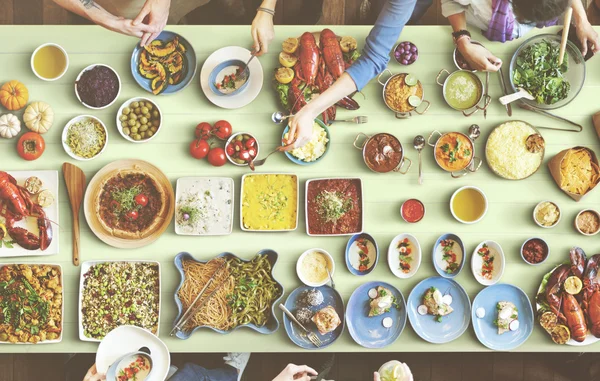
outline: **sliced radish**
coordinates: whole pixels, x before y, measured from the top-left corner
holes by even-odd
[[[391,317],[387,317],[383,319],[382,324],[385,328],[391,328],[393,324],[393,319]]]
[[[451,305],[453,300],[452,296],[449,294],[445,294],[442,299],[443,303],[447,305]]]
[[[423,305],[421,305],[417,308],[417,312],[421,315],[426,315],[428,313],[428,309],[427,306]]]
[[[480,307],[476,309],[476,316],[480,319],[484,318],[486,314],[485,309],[482,307]]]
[[[516,319],[512,321],[511,321],[509,325],[509,329],[512,331],[515,331],[519,329],[519,325],[520,325],[519,321]]]
[[[368,296],[372,299],[373,299],[377,298],[378,294],[376,288],[371,288],[368,292]]]

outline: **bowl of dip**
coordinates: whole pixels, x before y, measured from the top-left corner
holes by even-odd
[[[409,223],[416,223],[420,221],[424,218],[425,212],[425,207],[423,203],[419,200],[415,199],[408,199],[401,205],[400,212],[401,215],[404,220]]]
[[[576,217],[574,222],[576,230],[580,233],[587,236],[592,236],[598,234],[600,231],[600,214],[598,211],[590,209],[584,209],[578,213]]]
[[[353,145],[357,150],[362,150],[363,155],[363,159],[367,167],[374,172],[380,173],[397,172],[401,174],[406,174],[412,165],[412,161],[404,156],[404,151],[401,142],[393,135],[386,133],[380,133],[370,136],[363,133],[359,133],[354,140]],[[408,163],[405,169],[403,170],[406,163]]]
[[[443,96],[447,104],[452,108],[463,113],[464,116],[470,116],[481,110],[485,110],[489,105],[491,101],[491,96],[484,96],[482,80],[475,73],[467,70],[457,70],[451,73],[447,69],[442,69],[438,74],[436,78],[436,83],[443,88]],[[447,76],[443,82],[440,80],[445,73]],[[483,99],[483,106],[480,105]]]
[[[333,278],[333,276],[335,269],[335,264],[332,256],[327,251],[317,248],[306,250],[298,259],[296,269],[297,275],[304,284],[310,287],[319,287],[329,283],[329,277],[327,270],[328,268]]]
[[[52,43],[47,43],[36,48],[31,57],[31,67],[34,74],[43,81],[52,81],[60,79],[67,71],[69,65],[69,61],[67,53],[60,45]]]
[[[537,237],[533,237],[525,241],[522,245],[520,251],[522,259],[527,263],[533,265],[537,265],[541,264],[546,261],[549,255],[550,251],[549,246],[546,241],[541,238]]]
[[[481,189],[473,186],[465,186],[456,190],[452,196],[450,202],[450,209],[453,216],[459,222],[466,224],[473,224],[482,220],[487,212],[488,208],[488,202],[487,198]]]
[[[116,360],[110,367],[107,372],[106,377],[107,380],[112,380],[143,381],[149,379],[152,372],[152,359],[150,355],[140,350],[139,352],[131,353],[125,355]]]
[[[245,80],[240,80],[239,76],[246,65],[246,63],[237,59],[232,59],[223,62],[215,67],[209,75],[208,84],[213,93],[220,96],[232,96],[241,93],[248,85],[251,72],[248,72]]]
[[[556,226],[559,222],[562,216],[560,209],[557,204],[550,201],[542,201],[536,205],[533,211],[533,219],[537,225],[543,228],[551,228]]]

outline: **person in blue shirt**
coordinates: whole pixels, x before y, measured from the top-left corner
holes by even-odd
[[[331,87],[310,102],[292,117],[289,119],[290,131],[286,149],[290,150],[304,145],[310,141],[312,135],[314,119],[333,104],[348,95],[361,90],[372,79],[385,70],[389,61],[389,53],[396,43],[405,24],[410,21],[414,11],[416,16],[412,20],[421,16],[431,4],[432,0],[387,0],[384,5],[374,26],[368,35],[361,57],[341,75]],[[253,22],[251,34],[254,40],[256,55],[262,55],[268,51],[268,44],[272,41],[274,34],[272,18],[274,13],[276,0],[264,0]]]

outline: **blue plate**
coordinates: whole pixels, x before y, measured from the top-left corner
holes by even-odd
[[[457,276],[462,270],[464,266],[466,259],[466,251],[463,243],[461,239],[456,235],[451,233],[447,233],[439,237],[433,247],[432,255],[432,259],[433,263],[435,269],[439,275],[445,278],[453,278]],[[438,246],[440,245],[441,241],[447,239],[451,239],[455,241],[459,246],[462,251],[462,257],[461,262],[458,269],[453,273],[449,274],[440,267],[436,260],[436,256],[441,256],[441,254],[437,252]]]
[[[326,155],[330,148],[331,141],[331,137],[330,132],[327,126],[319,119],[315,119],[316,124],[317,123],[325,130],[328,141],[323,155],[316,160],[311,162],[307,162],[299,159],[294,156],[288,151],[284,151],[287,158],[291,161],[296,164],[305,166],[314,164],[322,160]],[[284,140],[284,136],[289,130],[289,125],[285,127],[282,136],[282,141]]]
[[[532,333],[534,324],[533,321],[534,318],[533,311],[530,301],[526,294],[518,287],[508,284],[496,284],[483,289],[475,298],[473,302],[472,315],[473,327],[477,337],[482,344],[492,350],[509,351],[515,349],[526,341]],[[518,311],[519,329],[515,331],[509,331],[499,336],[497,327],[493,323],[497,316],[497,311],[496,304],[501,301],[508,301],[513,303],[516,307]],[[476,313],[477,308],[484,308],[486,313],[484,318],[481,319],[477,318]]]
[[[379,249],[376,240],[370,234],[366,233],[360,233],[352,236],[348,241],[345,251],[345,260],[348,270],[354,275],[362,276],[370,273],[376,266],[378,262],[379,256]],[[375,255],[373,259],[370,252],[371,262],[370,260],[371,267],[369,267],[364,271],[360,271],[353,267],[351,263],[356,263],[357,258],[351,258],[350,248],[355,241],[360,238],[365,238],[373,244],[375,248]]]
[[[224,69],[228,67],[233,66],[243,67],[247,64],[240,60],[236,59],[232,59],[223,62],[218,65],[213,69],[209,75],[208,85],[211,89],[213,93],[219,96],[232,96],[241,93],[247,86],[249,82],[250,73],[248,73],[247,80],[243,83],[241,87],[231,92],[226,94],[221,92],[215,85],[217,81],[216,79],[219,73]]]
[[[201,328],[207,328],[222,334],[226,334],[234,331],[241,327],[247,327],[263,334],[270,334],[276,331],[279,327],[279,323],[275,315],[274,308],[279,302],[284,293],[284,288],[274,277],[272,273],[278,258],[277,252],[269,249],[265,249],[258,252],[257,255],[265,255],[271,265],[271,276],[280,290],[280,296],[272,302],[270,309],[271,313],[265,325],[260,327],[253,324],[240,325],[227,331],[221,330],[208,326],[199,326],[190,331],[177,331],[176,336],[181,339],[188,339],[192,333]],[[209,261],[199,261],[190,254],[186,252],[181,252],[175,257],[174,261],[175,265],[181,276],[181,281],[175,292],[174,298],[178,309],[178,314],[174,321],[176,323],[184,312],[182,304],[178,296],[179,289],[181,288],[185,279],[185,275],[182,264],[184,260],[192,260],[201,263],[205,263]],[[240,258],[235,255],[228,252],[220,253],[216,258]],[[250,260],[239,259],[244,262],[250,262]]]
[[[292,342],[302,348],[310,350],[321,349],[327,347],[337,340],[343,333],[345,321],[344,303],[340,294],[334,289],[328,286],[323,286],[315,288],[323,294],[324,300],[322,304],[317,307],[307,307],[314,313],[327,306],[332,306],[340,317],[341,323],[334,331],[330,332],[325,335],[321,335],[315,326],[312,322],[304,327],[316,333],[324,346],[317,348],[307,339],[299,327],[297,327],[284,313],[283,318],[283,324],[287,334]],[[298,307],[300,298],[303,291],[312,289],[315,287],[304,286],[300,286],[290,293],[285,302],[285,307],[294,314]]]
[[[158,40],[167,41],[173,40],[176,36],[179,37],[179,42],[185,46],[186,50],[184,55],[185,75],[182,81],[176,85],[168,85],[166,89],[158,95],[177,93],[187,87],[194,77],[197,67],[196,54],[191,44],[184,38],[180,35],[176,33],[168,31],[162,31],[157,38]],[[130,61],[131,71],[133,76],[137,83],[145,90],[152,93],[151,86],[151,80],[143,77],[138,71],[138,67],[140,58],[140,54],[143,49],[139,43],[135,46]]]
[[[470,323],[471,311],[471,307],[469,298],[466,292],[459,283],[453,280],[440,277],[431,277],[422,281],[412,290],[408,300],[407,309],[409,320],[416,333],[423,339],[431,343],[440,344],[451,342],[461,336],[467,329]],[[450,294],[453,299],[451,306],[455,311],[442,318],[442,322],[437,322],[433,315],[420,315],[416,310],[422,303],[423,296],[430,287],[438,288],[443,295]]]
[[[355,342],[364,347],[373,349],[386,347],[396,341],[402,332],[406,324],[407,316],[405,299],[400,291],[392,285],[382,282],[369,282],[358,287],[353,293],[348,302],[346,310],[346,319],[349,331]],[[384,287],[390,290],[395,298],[400,308],[391,307],[390,311],[378,316],[372,317],[368,317],[371,299],[368,295],[369,290],[380,286]],[[382,323],[383,319],[390,316],[393,320],[393,326],[390,328],[385,328]]]

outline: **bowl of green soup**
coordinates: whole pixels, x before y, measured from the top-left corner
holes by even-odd
[[[485,110],[491,102],[491,98],[488,94],[484,96],[483,87],[483,83],[476,73],[466,70],[457,70],[451,73],[447,69],[442,69],[438,74],[436,81],[438,85],[442,86],[444,99],[449,106],[456,110],[461,112],[468,117],[480,110]],[[442,81],[444,74],[447,77]]]

